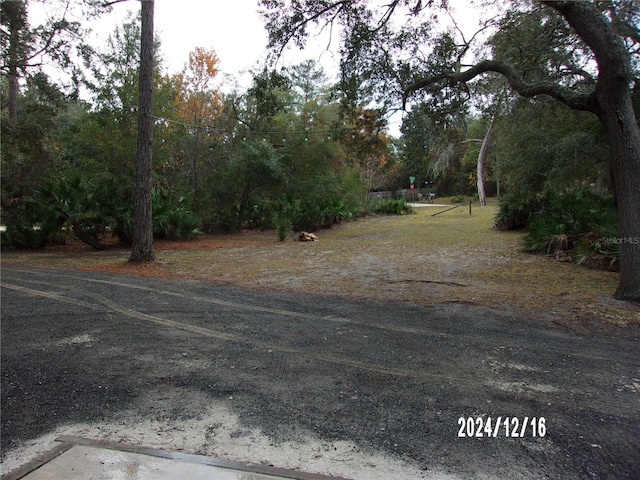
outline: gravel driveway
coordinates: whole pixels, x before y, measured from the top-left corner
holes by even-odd
[[[345,298],[255,291],[213,282],[158,279],[102,272],[2,267],[2,451],[5,470],[18,466],[30,448],[42,447],[47,434],[68,433],[228,457],[357,478],[637,478],[640,467],[640,353],[638,337],[615,334],[577,334],[470,305],[458,304],[421,305],[407,302],[356,301]]]

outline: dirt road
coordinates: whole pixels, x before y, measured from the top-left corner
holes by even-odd
[[[75,433],[213,455],[234,456],[230,443],[242,441],[247,459],[356,478],[636,478],[640,469],[640,353],[638,339],[609,334],[580,335],[515,317],[501,316],[485,308],[458,304],[422,305],[405,302],[358,301],[334,297],[254,291],[212,282],[171,280],[100,272],[2,267],[2,448],[5,467],[21,462],[18,454],[50,432]],[[136,433],[144,423],[152,432],[143,438]],[[200,437],[189,443],[187,427]],[[320,445],[312,455],[302,446]]]

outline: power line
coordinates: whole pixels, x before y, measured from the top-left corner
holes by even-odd
[[[252,136],[269,135],[300,136],[319,135],[343,134],[347,132],[354,132],[362,130],[354,127],[343,127],[331,129],[315,130],[306,129],[302,131],[262,130],[253,130],[249,128],[247,132],[239,132],[235,130],[219,128],[206,125],[195,124],[169,118],[152,115],[151,118],[166,123],[180,125],[189,128],[194,128],[206,130],[207,132],[214,133],[233,135],[240,133],[248,134]]]

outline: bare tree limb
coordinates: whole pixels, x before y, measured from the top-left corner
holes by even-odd
[[[104,7],[108,7],[119,3],[123,3],[132,0],[111,0],[113,1],[103,3],[102,6]]]

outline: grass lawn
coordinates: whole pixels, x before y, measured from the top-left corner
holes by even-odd
[[[618,273],[589,269],[520,251],[523,233],[492,230],[496,206],[479,207],[474,204],[471,216],[466,206],[433,216],[448,207],[420,207],[414,215],[369,217],[317,232],[319,242],[293,242],[294,234],[286,242],[279,242],[274,231],[247,231],[236,234],[203,237],[193,242],[156,242],[157,261],[150,265],[132,265],[127,262],[129,251],[122,249],[100,252],[78,245],[54,247],[38,252],[3,252],[3,263],[118,271],[136,274],[221,281],[257,288],[268,288],[369,299],[411,301],[430,304],[452,302],[475,304],[534,319],[538,317],[579,328],[581,324],[640,325],[640,306],[636,303],[615,301],[612,296],[618,281]]]

